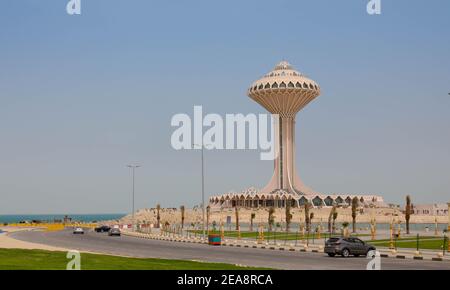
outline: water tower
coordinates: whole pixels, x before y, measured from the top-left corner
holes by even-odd
[[[288,63],[284,61],[277,65],[274,69],[263,77],[252,84],[248,91],[248,96],[261,105],[272,114],[277,114],[279,118],[275,118],[275,147],[276,157],[274,161],[274,171],[271,181],[260,191],[263,193],[270,193],[282,190],[296,194],[315,194],[312,190],[305,186],[297,174],[295,164],[295,120],[298,112],[318,96],[320,95],[320,88],[317,83],[298,72]]]

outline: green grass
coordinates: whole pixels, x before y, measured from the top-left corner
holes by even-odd
[[[272,232],[264,231],[264,238],[267,240],[277,239],[278,240],[301,240],[302,236],[301,233],[292,232],[288,233],[279,231],[275,233],[276,232]],[[255,239],[259,236],[257,232],[242,231],[241,234],[241,238],[246,238]],[[238,238],[238,231],[224,231],[224,237],[234,238]],[[312,240],[317,238],[317,234],[313,233],[308,234],[304,235],[303,239],[308,239]],[[196,233],[198,235],[202,234],[201,229],[196,231],[190,231],[192,235]],[[329,233],[321,233],[321,238],[329,238]],[[220,231],[210,231],[210,234],[216,234],[220,235]],[[354,236],[371,236],[368,234],[355,234]],[[341,237],[341,234],[335,234],[330,237]]]
[[[420,240],[419,243],[419,249],[436,250],[442,250],[443,248],[443,239],[441,238],[431,238],[433,239]],[[405,248],[416,249],[417,245],[417,244],[416,240],[410,239],[401,239],[394,243],[395,246],[395,243],[397,248]],[[380,241],[374,241],[368,242],[376,246],[385,247],[389,247],[390,245],[390,241],[388,240],[384,240]],[[446,243],[446,249],[447,247],[447,241]]]
[[[439,240],[443,241],[443,239],[442,237],[430,236],[420,236],[420,240]],[[397,239],[398,243],[400,241],[412,241],[416,242],[416,237],[405,237],[403,238]],[[373,243],[377,243],[390,242],[390,239],[382,239],[378,240],[370,241]]]
[[[258,268],[253,268],[241,267],[229,264],[217,263],[208,263],[179,260],[130,258],[104,255],[91,254],[81,253],[81,269],[84,270],[234,270],[243,269],[252,270]],[[38,250],[6,249],[0,249],[0,270],[65,270],[66,266],[69,261],[66,257],[67,252],[58,252]]]

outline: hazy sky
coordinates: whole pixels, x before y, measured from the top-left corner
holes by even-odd
[[[382,16],[369,16],[366,12],[366,0],[337,1],[311,0],[261,1],[162,0],[152,1],[82,0],[82,16],[69,16],[65,11],[66,0],[13,0],[0,2],[0,214],[29,213],[98,213],[130,211],[131,174],[125,164],[136,160],[144,166],[136,171],[136,207],[193,205],[200,201],[200,151],[175,151],[170,147],[171,117],[176,113],[192,113],[194,105],[203,105],[205,113],[263,113],[264,109],[246,96],[247,87],[284,58],[321,85],[322,95],[299,113],[297,121],[297,167],[304,182],[316,190],[326,193],[370,193],[383,195],[388,202],[403,202],[405,194],[411,194],[414,202],[448,202],[450,198],[450,0],[382,0]],[[265,185],[272,173],[273,162],[259,160],[259,151],[206,151],[205,155],[207,195]]]

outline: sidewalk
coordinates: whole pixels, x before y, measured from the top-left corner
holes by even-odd
[[[41,244],[26,242],[14,239],[9,236],[10,233],[21,231],[35,230],[30,228],[18,228],[4,227],[0,227],[3,232],[0,235],[0,248],[7,249],[35,249],[53,251],[68,251],[68,249],[56,247],[49,246]]]

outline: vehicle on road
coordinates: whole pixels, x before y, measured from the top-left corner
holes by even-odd
[[[84,234],[84,229],[80,227],[76,227],[78,228],[74,228],[73,233],[74,234]]]
[[[108,226],[104,225],[100,226],[95,228],[95,232],[103,233],[104,232],[109,232],[110,229],[112,229]]]
[[[374,246],[367,243],[357,238],[350,237],[346,238],[331,238],[326,241],[324,252],[328,254],[328,256],[333,257],[337,255],[340,255],[344,257],[348,257],[352,255],[356,257],[361,255],[365,256],[371,251],[377,250]]]
[[[116,228],[113,228],[109,230],[108,235],[111,236],[121,236],[121,232],[120,229]]]

